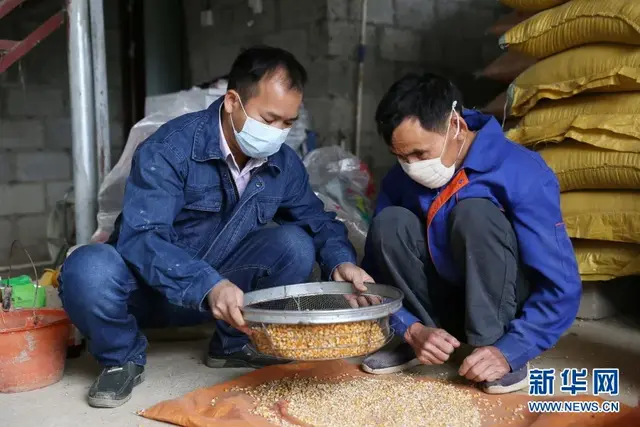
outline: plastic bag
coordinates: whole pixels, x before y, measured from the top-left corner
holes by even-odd
[[[132,157],[138,145],[151,135],[161,126],[172,119],[185,114],[205,109],[219,97],[225,94],[227,89],[227,80],[220,80],[215,86],[207,89],[194,88],[190,90],[151,98],[147,100],[146,109],[151,112],[143,119],[134,125],[130,132],[125,148],[118,162],[105,178],[100,187],[98,195],[99,211],[97,215],[98,228],[92,237],[92,242],[106,242],[113,231],[115,222],[122,209],[125,184],[130,173]],[[306,131],[309,126],[309,116],[307,110],[301,105],[298,119],[293,126],[285,143],[301,154],[306,137]]]
[[[336,212],[338,220],[344,222],[348,230],[350,242],[355,246],[359,262],[364,255],[364,246],[372,215],[372,199],[374,188],[372,177],[367,165],[355,156],[336,146],[318,148],[310,153],[304,158],[304,163],[309,175],[310,185],[317,196],[323,201],[326,210]]]

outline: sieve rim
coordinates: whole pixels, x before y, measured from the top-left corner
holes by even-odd
[[[244,305],[241,309],[245,320],[249,322],[283,324],[326,324],[354,322],[380,319],[388,316],[396,312],[401,308],[404,295],[399,289],[388,285],[365,283],[368,290],[363,295],[379,296],[391,300],[380,304],[366,307],[329,310],[313,310],[305,311],[261,309],[251,307],[250,305],[288,298],[328,294],[354,294],[353,284],[348,282],[335,282],[325,281],[281,286],[248,292],[244,296]]]

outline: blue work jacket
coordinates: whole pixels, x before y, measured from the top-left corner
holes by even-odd
[[[416,183],[397,165],[383,178],[375,214],[389,206],[403,206],[425,220],[429,254],[439,275],[448,282],[464,283],[463,271],[453,262],[449,241],[448,215],[460,200],[475,198],[488,199],[503,211],[512,225],[517,238],[521,261],[528,273],[527,278],[531,285],[531,292],[518,318],[511,322],[505,335],[495,343],[514,370],[554,345],[565,330],[572,324],[578,310],[582,287],[576,260],[561,214],[558,183],[555,175],[538,154],[506,139],[499,124],[494,118],[466,109],[462,115],[472,131],[477,131],[476,137],[461,167],[448,185],[438,190],[432,190]],[[403,335],[408,327],[419,320],[404,308],[392,317],[392,325],[397,334]],[[366,254],[363,264],[365,268],[371,260]]]
[[[132,162],[131,172],[126,184],[122,213],[117,221],[116,232],[109,241],[116,241],[116,249],[132,269],[151,286],[166,296],[171,303],[205,311],[204,298],[213,286],[224,278],[215,269],[248,234],[272,221],[299,226],[313,238],[319,264],[325,276],[329,276],[338,264],[357,261],[355,251],[348,239],[346,228],[332,213],[325,212],[324,206],[311,189],[305,167],[294,151],[285,145],[264,164],[254,171],[245,191],[239,198],[229,169],[221,152],[219,121],[221,97],[205,110],[181,116],[163,125],[136,149]]]

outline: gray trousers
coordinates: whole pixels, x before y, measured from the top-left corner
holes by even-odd
[[[505,333],[509,324],[517,315],[529,293],[529,287],[520,266],[516,236],[510,223],[501,210],[487,199],[467,199],[458,203],[448,218],[450,253],[464,280],[459,283],[449,283],[437,274],[427,248],[424,221],[405,208],[397,207],[386,208],[374,218],[367,240],[369,263],[366,267],[377,282],[397,287],[405,293],[404,306],[427,326],[443,328],[461,341],[474,346],[484,346],[493,344]]]

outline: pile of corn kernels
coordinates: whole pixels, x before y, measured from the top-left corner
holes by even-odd
[[[322,427],[433,426],[480,427],[482,420],[481,413],[475,404],[471,393],[439,381],[421,381],[407,375],[395,375],[383,378],[363,377],[349,378],[345,375],[331,381],[312,378],[293,377],[269,382],[253,388],[236,388],[229,391],[246,393],[257,402],[253,413],[259,415],[280,426],[293,426],[282,419],[277,412],[278,402],[285,402],[287,415],[307,425]]]
[[[376,351],[384,345],[387,338],[378,321],[362,321],[358,322],[312,325],[285,325],[281,324],[257,325],[252,325],[252,340],[257,349],[262,353],[282,358],[294,360],[313,360],[346,358],[364,355]]]

